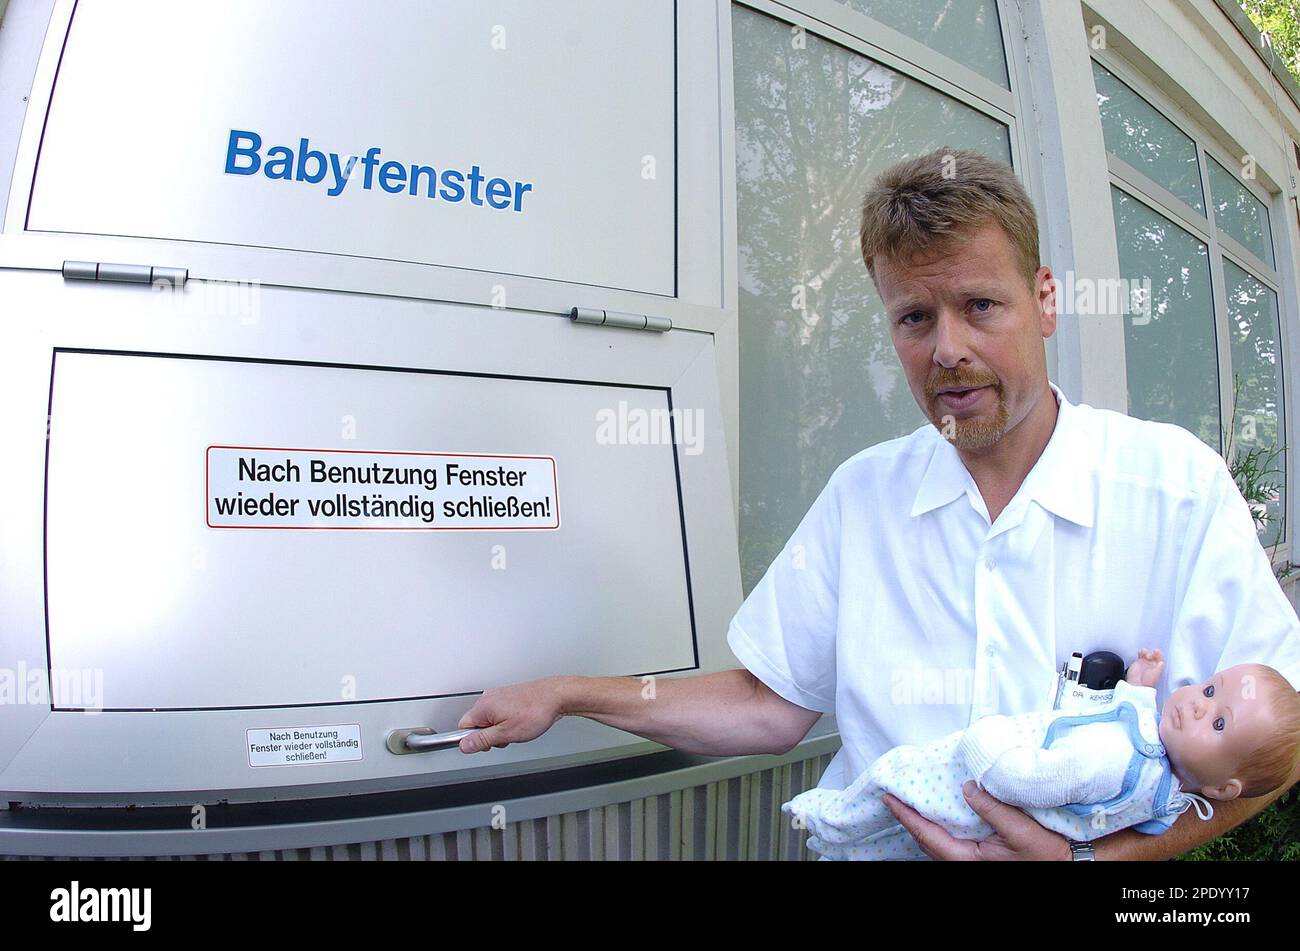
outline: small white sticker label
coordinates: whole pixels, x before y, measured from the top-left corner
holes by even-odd
[[[362,760],[360,725],[355,724],[319,726],[299,726],[263,729],[250,729],[246,731],[249,761],[251,767],[306,765]]]

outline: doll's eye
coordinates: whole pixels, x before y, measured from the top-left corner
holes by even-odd
[[[1207,685],[1203,691],[1204,696],[1211,699],[1214,695],[1214,685]]]
[[[1213,725],[1215,730],[1220,732],[1224,731],[1225,721],[1223,717],[1219,717],[1215,719]]]

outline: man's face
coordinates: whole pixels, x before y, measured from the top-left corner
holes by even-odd
[[[1166,700],[1159,725],[1160,739],[1186,788],[1211,798],[1233,798],[1241,791],[1226,784],[1239,776],[1242,765],[1276,727],[1272,712],[1273,681],[1260,677],[1258,665],[1241,664],[1217,673],[1204,683],[1184,686],[1172,692]]]
[[[930,421],[960,449],[978,452],[990,448],[1027,416],[1045,389],[1046,367],[1043,340],[1055,331],[1056,319],[1051,270],[1039,268],[1032,290],[1019,269],[1013,244],[998,223],[992,221],[955,237],[924,256],[909,261],[881,255],[875,258],[876,282],[890,325],[892,339],[915,399]]]

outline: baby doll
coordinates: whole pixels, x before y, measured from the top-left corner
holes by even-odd
[[[1172,692],[1157,714],[1154,689],[1165,667],[1160,651],[1144,649],[1117,686],[1111,702],[1085,714],[1061,711],[988,716],[927,746],[898,746],[883,754],[845,790],[813,789],[781,806],[810,830],[809,847],[830,859],[882,858],[879,840],[892,836],[900,827],[880,797],[889,792],[959,838],[982,839],[994,832],[966,803],[960,787],[971,778],[1001,801],[1021,808],[1044,826],[1074,840],[1091,840],[1129,826],[1144,834],[1163,834],[1193,803],[1203,821],[1213,814],[1209,801],[1262,796],[1286,784],[1300,755],[1300,696],[1280,673],[1265,665],[1241,664],[1216,673],[1204,683],[1184,686]]]

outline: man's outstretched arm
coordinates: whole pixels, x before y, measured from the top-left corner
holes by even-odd
[[[564,715],[580,715],[685,752],[708,755],[739,755],[786,752],[799,742],[821,714],[784,700],[744,667],[705,675],[677,678],[657,678],[649,682],[634,677],[553,677],[487,690],[461,719],[459,728],[480,728],[460,742],[461,751],[471,753],[537,738]]]

